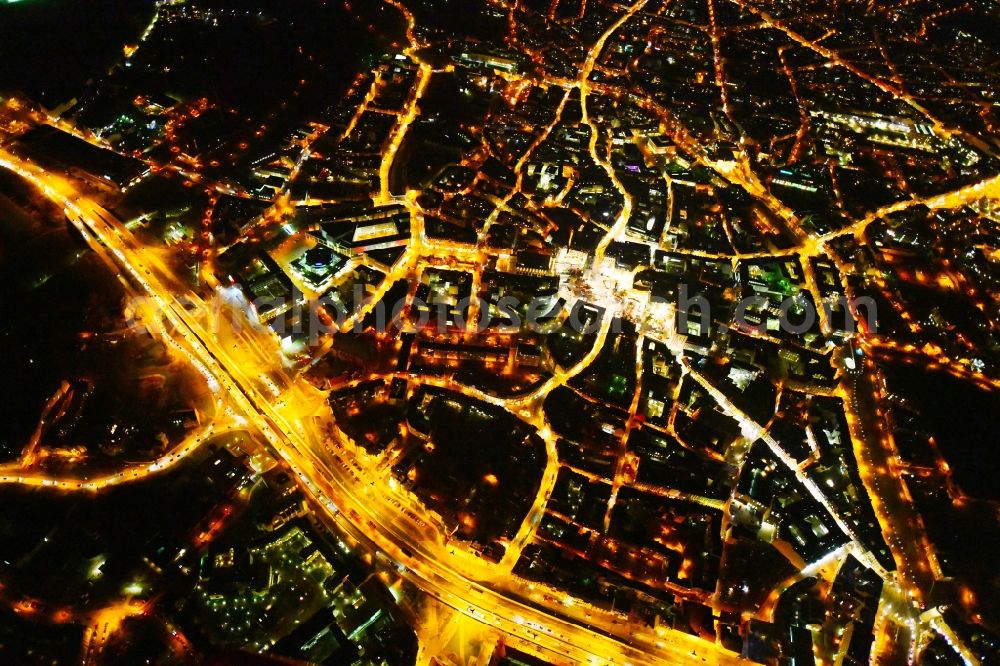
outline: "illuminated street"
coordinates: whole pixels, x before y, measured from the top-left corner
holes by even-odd
[[[0,325],[7,389],[0,436],[0,542],[0,663],[260,663],[400,665],[693,664],[988,666],[1000,651],[996,429],[1000,383],[1000,120],[996,120],[995,13],[973,2],[777,3],[764,0],[365,0],[293,3],[154,0],[87,11],[37,1],[0,5],[0,23],[16,54],[0,82],[0,284],[9,320]]]

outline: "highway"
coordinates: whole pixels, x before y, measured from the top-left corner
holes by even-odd
[[[885,422],[885,409],[878,401],[880,395],[877,371],[869,357],[859,361],[856,369],[845,376],[842,386],[849,426],[854,440],[859,443],[857,453],[860,475],[869,489],[874,509],[881,525],[887,542],[899,567],[900,580],[907,586],[911,599],[921,603],[935,580],[944,577],[905,483],[895,463],[899,457],[894,444],[892,434]]]
[[[472,575],[437,536],[434,528],[413,509],[403,510],[399,498],[385,497],[365,468],[341,445],[323,441],[312,418],[326,409],[320,395],[291,382],[279,371],[261,366],[271,339],[265,338],[251,345],[253,330],[245,326],[237,335],[224,330],[224,321],[200,321],[191,305],[203,302],[197,295],[182,290],[177,281],[110,213],[80,194],[69,182],[11,154],[0,150],[0,165],[18,173],[66,210],[68,218],[98,254],[115,264],[129,282],[156,304],[171,334],[188,353],[190,362],[212,377],[219,389],[264,437],[273,453],[292,470],[304,492],[325,512],[322,518],[346,532],[370,550],[381,551],[405,566],[402,575],[413,584],[459,611],[525,641],[568,656],[582,663],[638,664],[690,662],[694,658],[710,664],[733,664],[741,661],[739,656],[714,644],[674,630],[637,630],[611,614],[557,603],[558,613],[527,605],[513,595],[478,583],[480,576]],[[206,304],[201,316],[211,310]]]

